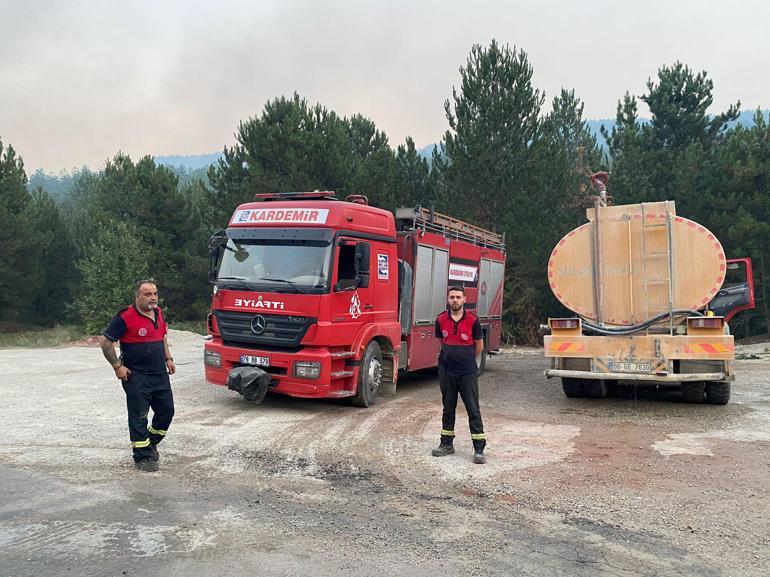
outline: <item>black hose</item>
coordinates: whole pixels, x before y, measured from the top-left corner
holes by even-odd
[[[626,335],[641,331],[659,322],[664,319],[669,317],[669,312],[664,312],[640,324],[629,327],[608,328],[600,327],[584,321],[583,326],[594,332],[605,335]],[[702,312],[688,309],[676,309],[671,312],[671,316],[704,316]]]

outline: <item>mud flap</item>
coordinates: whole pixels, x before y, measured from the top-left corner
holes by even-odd
[[[269,374],[257,367],[236,367],[229,372],[227,385],[229,390],[233,390],[242,395],[248,401],[257,403],[261,403],[266,395],[271,378]]]

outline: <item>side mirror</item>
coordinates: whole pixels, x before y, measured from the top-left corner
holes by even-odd
[[[223,246],[227,243],[227,238],[225,230],[220,230],[212,234],[208,242],[208,247],[211,252]]]
[[[219,263],[228,239],[227,239],[225,230],[219,230],[211,236],[208,242],[208,247],[210,252],[208,276],[209,283],[214,283],[216,280]]]
[[[213,284],[216,281],[218,268],[221,257],[223,251],[222,247],[217,247],[219,248],[212,249],[210,253],[209,264],[208,277],[208,281]]]

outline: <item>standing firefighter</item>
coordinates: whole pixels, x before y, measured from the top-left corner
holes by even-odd
[[[129,429],[135,467],[143,471],[158,471],[159,456],[157,446],[163,439],[174,415],[174,406],[169,374],[174,374],[176,369],[167,342],[167,326],[158,305],[158,290],[153,278],[137,281],[134,304],[118,312],[105,329],[99,341],[104,355],[113,368],[126,393]],[[121,359],[117,358],[113,342],[120,340]],[[152,424],[148,426],[148,412],[151,407],[153,411]]]
[[[439,457],[455,454],[453,443],[455,435],[454,430],[458,393],[461,397],[468,413],[470,429],[474,450],[473,462],[479,464],[487,462],[484,453],[486,441],[479,404],[478,381],[478,373],[483,351],[483,333],[478,318],[465,310],[465,293],[462,287],[449,287],[447,299],[450,309],[438,315],[435,324],[435,336],[443,340],[439,361],[439,379],[443,406],[442,425],[440,445],[432,451],[432,456]]]

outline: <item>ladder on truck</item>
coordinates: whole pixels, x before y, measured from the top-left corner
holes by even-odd
[[[645,321],[664,312],[668,314],[669,320],[669,330],[672,335],[674,330],[673,307],[673,272],[674,271],[672,221],[674,217],[670,201],[665,201],[665,213],[649,210],[649,204],[642,203],[641,213],[642,287],[644,298]]]
[[[493,248],[505,252],[505,234],[501,235],[429,209],[419,206],[415,208],[398,208],[395,214],[397,223],[399,223],[399,230],[403,230],[404,225],[408,230],[421,230],[460,240],[485,247]]]

